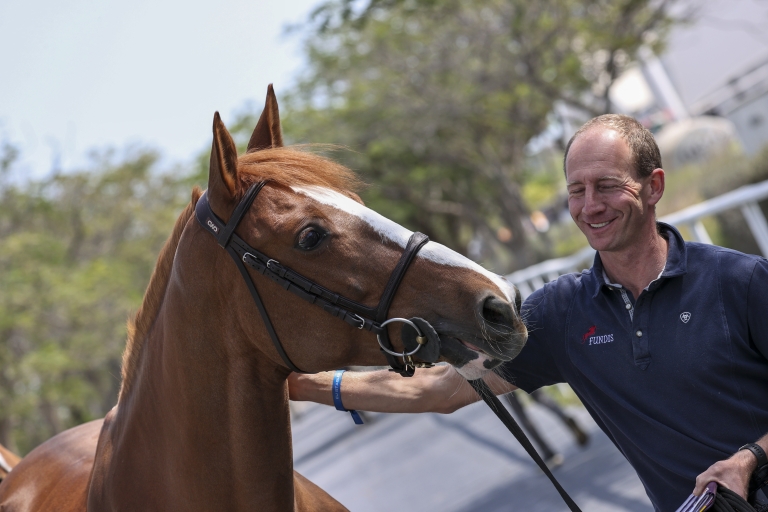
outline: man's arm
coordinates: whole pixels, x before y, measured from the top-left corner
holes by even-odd
[[[751,274],[747,294],[747,318],[750,340],[764,357],[768,360],[768,317],[765,313],[765,304],[768,299],[768,262],[762,259],[756,262]],[[755,470],[757,462],[755,455],[748,450],[741,450],[728,459],[716,463],[696,478],[695,494],[700,496],[708,482],[715,481],[746,498],[750,475]],[[756,442],[768,453],[768,433]]]
[[[739,451],[728,459],[717,462],[696,478],[696,485],[693,493],[698,496],[703,492],[707,484],[713,481],[739,494],[742,498],[746,499],[750,477],[757,466],[757,458],[751,451],[746,449]],[[756,442],[768,454],[768,433]]]
[[[386,370],[366,372],[346,372],[343,377],[341,388],[342,402],[347,409],[353,409],[376,412],[403,413],[435,412],[440,413],[450,413],[480,399],[464,378],[460,376],[451,365],[439,365],[431,368],[418,369],[413,377],[405,378]],[[316,374],[298,374],[294,373],[289,376],[289,391],[291,400],[300,401],[311,401],[333,406],[332,393],[333,372],[323,372]],[[517,389],[491,371],[484,379],[495,393],[502,394]]]

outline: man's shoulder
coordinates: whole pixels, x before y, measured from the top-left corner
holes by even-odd
[[[687,250],[692,252],[701,257],[716,257],[723,256],[748,261],[766,260],[764,257],[757,255],[744,253],[734,249],[716,245],[698,242],[686,241],[685,243]]]
[[[686,242],[688,257],[688,271],[703,271],[710,272],[715,269],[726,277],[734,275],[739,275],[745,272],[750,272],[757,265],[768,265],[768,260],[758,255],[748,254],[732,249],[720,246],[694,242]]]

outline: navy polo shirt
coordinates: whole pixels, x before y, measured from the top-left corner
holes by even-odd
[[[659,231],[669,241],[666,265],[662,273],[635,299],[629,291],[607,282],[598,253],[591,269],[578,273],[564,275],[532,294],[523,305],[523,314],[529,329],[529,340],[518,357],[502,366],[502,376],[528,393],[542,386],[568,382],[594,419],[634,467],[657,511],[675,511],[693,490],[695,477],[715,462],[729,457],[743,444],[755,441],[768,431],[768,260],[715,246],[684,241],[677,229],[659,222]]]

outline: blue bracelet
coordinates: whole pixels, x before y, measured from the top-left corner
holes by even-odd
[[[355,424],[359,425],[363,424],[362,418],[356,410],[349,410],[344,407],[341,398],[340,388],[343,374],[346,370],[337,370],[334,375],[332,391],[333,400],[336,410],[350,412]]]

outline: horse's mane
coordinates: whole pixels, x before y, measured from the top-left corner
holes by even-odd
[[[122,359],[122,382],[119,399],[127,393],[136,371],[141,347],[160,309],[169,280],[176,250],[185,226],[194,213],[195,206],[202,193],[199,187],[194,187],[190,203],[186,207],[176,221],[172,232],[161,250],[154,270],[151,277],[141,306],[133,318],[128,321],[127,328],[128,333],[126,347]]]
[[[348,193],[359,187],[360,181],[349,169],[324,157],[301,150],[301,147],[266,149],[240,156],[238,160],[238,170],[243,179],[242,187],[246,188],[249,182],[257,180],[268,180],[288,187],[296,185],[312,185],[321,186]],[[127,393],[135,376],[142,346],[159,312],[168,284],[176,250],[183,231],[188,221],[194,214],[194,208],[202,193],[196,186],[192,192],[191,201],[177,219],[172,232],[162,248],[139,310],[127,325],[128,334],[126,347],[122,359],[122,383],[120,393],[121,398]]]

